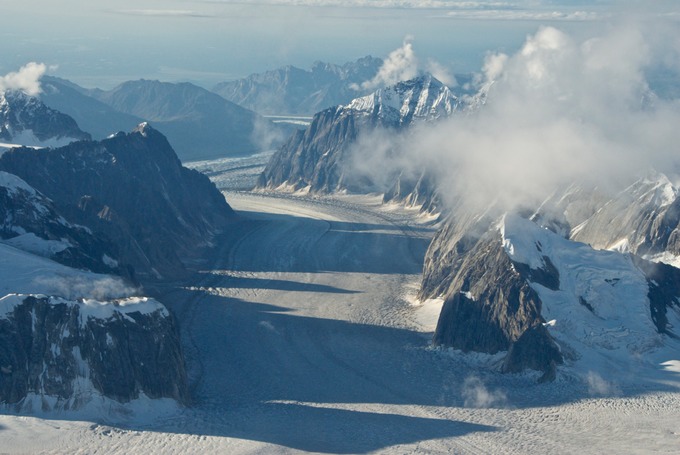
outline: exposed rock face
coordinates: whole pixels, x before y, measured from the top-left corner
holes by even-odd
[[[556,366],[564,363],[562,354],[543,324],[537,324],[526,330],[510,347],[502,365],[502,372],[515,373],[521,372],[527,369],[531,369],[544,372],[544,374],[539,380],[539,382],[548,382],[553,381],[556,377]]]
[[[416,176],[412,176],[407,173],[403,172],[397,178],[393,186],[383,194],[383,203],[396,202],[408,207],[420,207],[423,212],[434,213],[441,213],[442,209],[441,197],[437,188],[435,179],[430,172],[423,172]]]
[[[549,266],[533,269],[527,265],[514,262],[504,249],[499,231],[493,228],[492,217],[461,216],[457,218],[452,216],[432,241],[426,257],[423,282],[421,289],[421,299],[442,295],[445,299],[433,339],[434,344],[470,351],[489,353],[509,351],[502,369],[507,372],[516,372],[529,368],[544,372],[544,378],[549,379],[554,373],[555,365],[563,362],[560,352],[549,332],[543,328],[542,303],[538,294],[531,285],[531,276],[539,276],[548,284],[559,283],[559,274]]]
[[[383,182],[375,182],[368,174],[357,172],[351,160],[361,160],[365,157],[352,155],[360,136],[379,130],[389,135],[398,134],[414,123],[432,121],[449,115],[459,107],[458,100],[446,86],[431,76],[427,75],[409,81],[401,82],[394,86],[379,90],[370,95],[355,99],[347,105],[330,108],[315,115],[309,128],[292,136],[274,155],[260,178],[259,187],[275,188],[284,185],[296,190],[306,188],[313,192],[328,192],[347,190],[358,192],[387,191],[399,177],[399,173],[387,179],[390,183],[386,188]]]
[[[494,353],[507,350],[528,330],[540,323],[544,322],[541,316],[541,301],[537,294],[529,284],[528,277],[517,269],[504,250],[499,238],[491,231],[476,242],[473,247],[463,253],[455,261],[461,265],[452,271],[445,294],[445,301],[433,340],[435,345],[444,345],[467,351]]]
[[[192,160],[222,157],[229,155],[244,155],[260,150],[268,145],[262,139],[266,137],[273,131],[277,131],[277,127],[255,113],[228,101],[216,94],[189,83],[167,83],[156,81],[141,80],[126,82],[109,91],[94,90],[89,92],[90,95],[119,112],[140,118],[153,123],[154,127],[166,136],[182,160]]]
[[[637,257],[633,256],[636,266],[644,272],[648,282],[651,318],[659,332],[677,339],[680,338],[679,328],[674,326],[669,320],[669,311],[675,310],[676,312],[680,311],[680,301],[677,299],[680,294],[680,269],[663,263],[656,263],[644,260]]]
[[[0,241],[20,249],[42,256],[71,267],[86,269],[100,273],[112,273],[130,278],[128,271],[118,265],[116,249],[112,243],[103,241],[86,228],[71,224],[59,214],[51,201],[16,176],[0,171]]]
[[[226,99],[241,106],[263,114],[281,114],[310,115],[333,106],[347,103],[358,96],[363,95],[360,85],[375,76],[383,63],[381,59],[368,56],[341,66],[317,61],[309,71],[290,66],[258,74],[253,74],[243,79],[217,84],[212,90]]]
[[[184,168],[165,138],[146,124],[142,125],[130,134],[120,134],[100,142],[80,141],[61,148],[48,150],[14,149],[0,156],[0,169],[18,176],[34,188],[50,198],[59,212],[71,222],[88,227],[92,231],[116,245],[119,259],[124,263],[132,265],[140,277],[176,276],[184,271],[180,258],[189,256],[208,244],[213,235],[225,228],[234,215],[223,197],[207,177],[195,171]]]
[[[29,96],[20,91],[9,90],[0,94],[0,140],[5,142],[36,146],[65,144],[77,140],[85,140],[90,139],[90,135],[79,128],[74,119],[65,114],[48,107],[37,98]]]
[[[95,396],[100,395],[124,403],[138,398],[143,394],[150,398],[172,398],[183,404],[189,400],[187,379],[176,326],[164,306],[151,299],[130,299],[114,302],[75,302],[46,296],[10,295],[0,299],[0,403],[19,404],[31,394],[41,397],[44,408],[76,409]]]

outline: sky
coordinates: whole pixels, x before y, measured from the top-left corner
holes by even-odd
[[[552,25],[573,34],[587,34],[613,20],[625,10],[627,14],[655,14],[680,18],[680,8],[675,1],[496,0],[479,1],[431,0],[245,0],[238,2],[219,0],[136,0],[106,1],[64,0],[56,3],[43,0],[0,0],[3,22],[0,32],[0,74],[7,74],[30,62],[45,63],[49,74],[66,78],[87,87],[110,88],[123,81],[144,78],[174,82],[187,81],[209,88],[219,81],[231,80],[289,64],[308,69],[315,60],[341,64],[368,55],[386,57],[408,37],[420,59],[435,61],[454,74],[480,70],[488,51],[511,53],[522,46],[526,38],[543,25]]]

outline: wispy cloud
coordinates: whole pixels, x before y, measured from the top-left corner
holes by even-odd
[[[118,14],[135,16],[154,17],[181,17],[204,18],[215,17],[214,15],[192,10],[162,9],[122,9],[118,10],[114,10],[111,12]]]
[[[247,4],[259,4],[282,5],[305,6],[334,7],[357,7],[380,8],[402,8],[425,9],[497,9],[515,8],[520,7],[521,2],[517,2],[495,1],[491,0],[487,1],[482,0],[476,1],[444,0],[242,0],[238,3]],[[226,3],[226,0],[206,0],[211,3]]]
[[[35,96],[42,92],[41,87],[40,80],[47,70],[47,66],[42,63],[31,62],[20,68],[18,72],[12,72],[0,77],[0,93],[3,93],[7,90],[20,90],[31,96]]]
[[[445,66],[434,60],[430,59],[423,64],[418,58],[413,47],[413,36],[406,36],[401,47],[391,52],[384,61],[377,74],[370,80],[363,82],[361,85],[353,84],[352,89],[374,90],[381,87],[393,85],[399,82],[411,79],[415,77],[423,70],[433,74],[437,79],[450,86],[455,86],[456,82],[455,78]]]
[[[461,394],[464,401],[464,406],[470,408],[502,408],[507,407],[507,396],[502,390],[489,390],[478,376],[471,375],[466,378],[462,386]]]
[[[611,17],[612,13],[607,13],[579,10],[581,11],[553,11],[519,10],[510,9],[504,10],[483,9],[485,10],[468,10],[450,11],[445,14],[444,17],[456,19],[485,20],[520,20],[543,21],[592,21],[605,19]]]
[[[413,38],[409,36],[405,38],[401,47],[391,52],[385,60],[374,78],[361,84],[361,88],[365,90],[371,90],[383,86],[396,84],[397,82],[411,79],[417,76],[418,72],[418,61],[414,52],[412,42]]]

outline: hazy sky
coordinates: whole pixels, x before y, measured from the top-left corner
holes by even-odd
[[[86,86],[108,88],[122,81],[140,78],[194,82],[204,86],[289,64],[307,68],[317,59],[340,64],[367,55],[383,57],[400,46],[407,35],[412,37],[413,47],[421,59],[433,59],[455,72],[468,72],[480,69],[487,51],[514,52],[541,24],[553,25],[574,34],[591,32],[593,28],[604,27],[622,14],[622,4],[628,14],[654,14],[680,18],[680,2],[672,1],[500,0],[476,1],[437,0],[247,0],[238,2],[215,0],[192,1],[172,0],[101,1],[67,0],[52,3],[45,0],[0,0],[2,19],[0,57],[0,74],[6,74],[31,61],[44,63],[51,67],[49,74],[67,78]]]

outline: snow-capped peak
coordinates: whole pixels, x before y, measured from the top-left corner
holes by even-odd
[[[0,187],[8,188],[7,189],[11,194],[15,194],[19,189],[33,195],[37,194],[36,193],[35,189],[29,185],[23,180],[15,175],[0,170]]]
[[[413,79],[397,83],[396,85],[380,89],[369,95],[355,99],[347,105],[340,108],[368,114],[376,114],[383,117],[398,119],[401,124],[415,119],[430,120],[450,115],[458,107],[458,99],[451,93],[450,89],[430,74],[426,74]]]
[[[154,129],[148,124],[150,123],[147,122],[141,122],[133,131],[133,132],[137,132],[141,134],[142,136],[147,137],[149,131]]]

